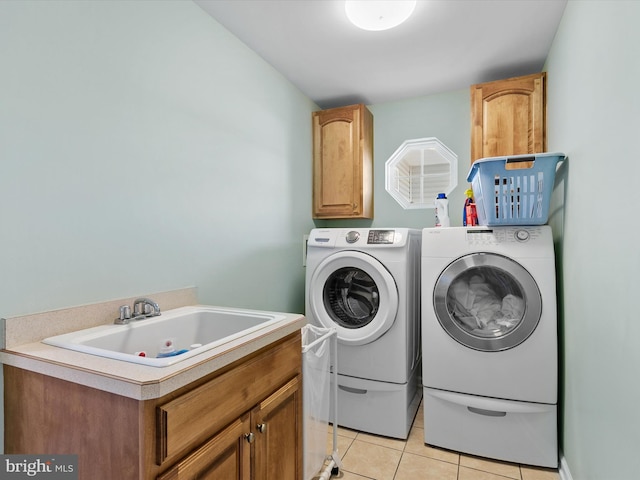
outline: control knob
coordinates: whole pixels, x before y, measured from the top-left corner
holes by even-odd
[[[357,242],[360,237],[360,236],[359,232],[355,231],[349,231],[346,236],[346,239],[347,243],[353,243]]]

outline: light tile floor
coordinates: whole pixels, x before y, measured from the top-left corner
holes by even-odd
[[[337,477],[346,480],[507,480],[511,479],[522,480],[560,480],[557,470],[532,467],[485,459],[425,445],[423,441],[424,433],[423,411],[421,405],[409,435],[406,441],[368,434],[338,427],[338,452],[342,461],[342,467]],[[327,452],[333,451],[333,427],[329,425],[329,433],[327,441]]]

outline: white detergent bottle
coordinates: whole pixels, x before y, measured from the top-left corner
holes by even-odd
[[[448,200],[445,193],[439,193],[437,198],[435,200],[435,221],[436,219],[435,227],[450,227],[450,222],[448,204]]]

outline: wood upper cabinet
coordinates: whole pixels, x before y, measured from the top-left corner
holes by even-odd
[[[471,163],[479,158],[534,153],[546,152],[546,72],[542,73],[479,84],[471,86]]]
[[[313,218],[373,218],[373,115],[363,104],[349,106],[314,112],[312,116],[313,128]]]

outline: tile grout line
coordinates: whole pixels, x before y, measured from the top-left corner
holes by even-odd
[[[402,460],[406,452],[406,448],[408,441],[408,436],[407,438],[403,443],[403,447],[401,451],[401,455],[397,465],[393,476],[393,480],[395,480],[398,474],[398,471],[402,462]],[[413,424],[415,421],[415,416],[414,419],[411,425],[409,433],[410,436],[410,432],[412,428],[413,430]]]
[[[428,455],[408,451],[409,438],[412,432],[416,429],[423,431],[419,426],[412,425],[409,436],[406,440],[399,439],[402,443],[400,448],[396,445],[391,446],[375,442],[374,438],[369,438],[369,435],[376,435],[363,432],[353,431],[355,437],[341,435],[344,439],[348,440],[348,445],[341,457],[343,459],[352,448],[357,441],[363,444],[367,444],[395,451],[400,453],[400,457],[393,473],[392,479],[396,480],[400,471],[400,466],[404,460],[407,460],[408,454],[426,458],[451,465],[456,465],[456,480],[461,480],[461,471],[463,454],[457,451],[457,462],[453,462]],[[505,480],[524,480],[524,474],[522,469],[523,465],[509,462],[504,462],[517,467],[517,477],[510,476],[477,467],[464,465],[468,470],[490,474]],[[370,477],[348,469],[342,469],[345,471],[368,480],[374,480]]]

